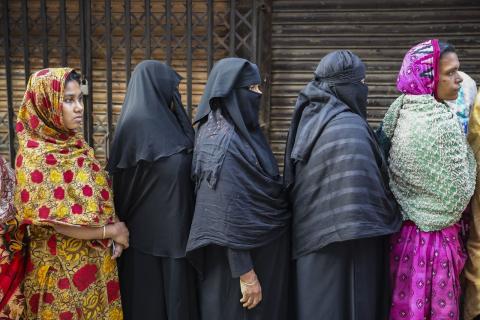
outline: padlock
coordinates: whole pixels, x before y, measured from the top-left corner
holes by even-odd
[[[88,80],[86,79],[85,78],[82,82],[81,86],[81,90],[83,95],[86,96],[89,94],[88,84]]]

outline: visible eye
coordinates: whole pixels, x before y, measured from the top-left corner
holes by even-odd
[[[254,92],[259,93],[261,94],[262,92],[260,85],[256,84],[255,85],[251,85],[249,86],[249,90]]]
[[[73,99],[71,98],[66,98],[68,99],[64,99],[64,102],[68,103],[72,103],[73,101]]]

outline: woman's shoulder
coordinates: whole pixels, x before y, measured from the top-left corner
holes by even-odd
[[[357,114],[352,112],[342,112],[335,116],[328,124],[325,129],[326,132],[331,131],[341,130],[345,133],[352,132],[356,132],[358,135],[358,131],[363,132],[367,134],[369,132],[368,125],[367,121]]]

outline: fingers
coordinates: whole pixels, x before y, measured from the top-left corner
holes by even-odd
[[[119,238],[117,239],[112,239],[116,242],[115,243],[120,245],[124,247],[125,249],[129,247],[129,244],[128,239],[125,239]]]
[[[129,246],[129,241],[128,237],[124,239],[118,239],[121,241],[115,241],[122,246],[123,246],[123,249],[127,249]]]
[[[262,300],[262,296],[260,292],[259,295],[254,299],[252,303],[248,308],[248,309],[252,309],[256,307],[261,301]]]
[[[253,304],[254,300],[254,297],[253,296],[249,296],[246,302],[244,304],[243,302],[243,307],[246,308],[250,309]]]
[[[115,250],[112,256],[112,259],[116,259],[116,258],[120,257],[124,249],[122,245],[121,244],[117,244],[115,247]]]
[[[241,299],[240,298],[240,302],[242,305],[248,300],[248,296],[244,294],[243,295]]]
[[[246,307],[249,311],[250,310],[254,308],[258,303],[258,300],[256,299],[252,299],[252,300],[251,304]]]
[[[241,290],[243,295],[241,299],[240,298],[240,302],[244,308],[251,309],[255,307],[261,302],[262,298],[261,288],[259,284],[256,285],[251,287],[243,285],[241,286]]]

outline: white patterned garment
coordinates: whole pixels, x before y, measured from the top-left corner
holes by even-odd
[[[0,158],[0,214],[0,224],[8,220],[13,217],[14,213],[13,201],[15,184],[15,176],[13,171],[10,167],[8,163],[1,157]]]
[[[468,123],[469,119],[473,106],[477,92],[476,82],[469,76],[466,73],[459,71],[459,73],[463,79],[458,95],[457,99],[450,101],[446,101],[448,105],[452,108],[452,110],[457,116],[466,135],[468,132]]]

